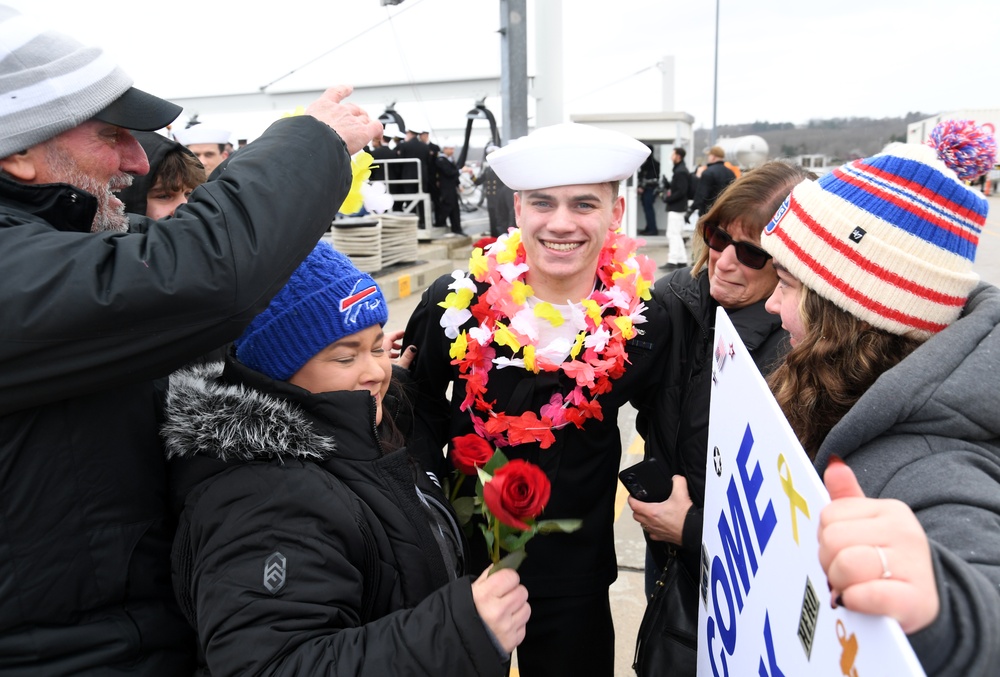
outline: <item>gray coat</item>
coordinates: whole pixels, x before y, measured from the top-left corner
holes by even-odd
[[[839,454],[854,471],[867,496],[899,499],[911,507],[929,536],[941,603],[940,615],[932,625],[909,638],[928,676],[961,676],[996,675],[1000,665],[1000,379],[996,378],[1000,360],[1000,290],[984,283],[973,292],[960,319],[932,338],[879,379],[831,431],[816,456],[816,467],[822,472],[832,454]]]

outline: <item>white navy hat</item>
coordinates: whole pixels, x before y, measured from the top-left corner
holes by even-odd
[[[487,160],[501,181],[514,191],[529,190],[568,185],[596,184],[623,180],[633,175],[651,151],[646,145],[625,134],[578,123],[565,123],[540,128],[489,154]]]
[[[229,142],[231,134],[228,130],[224,130],[216,128],[209,128],[199,124],[187,129],[181,130],[175,133],[176,140],[183,145],[187,146],[195,144],[225,144]]]

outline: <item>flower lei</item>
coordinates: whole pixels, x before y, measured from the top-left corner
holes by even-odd
[[[586,419],[604,420],[598,396],[611,390],[611,381],[623,375],[628,358],[624,344],[638,333],[634,326],[646,322],[644,300],[649,300],[656,265],[649,258],[635,253],[639,243],[620,232],[610,232],[598,257],[597,288],[577,306],[571,306],[571,322],[577,333],[573,344],[559,337],[546,346],[539,346],[538,322],[547,322],[557,328],[566,320],[549,302],[538,302],[531,308],[526,301],[534,292],[523,280],[528,270],[519,229],[513,229],[485,249],[473,249],[468,274],[455,270],[447,299],[438,304],[446,310],[439,322],[452,342],[449,354],[466,384],[466,396],[459,409],[469,411],[476,432],[499,447],[536,442],[545,450],[556,440],[552,432],[571,423],[581,429]],[[532,373],[561,371],[576,383],[569,394],[556,393],[537,413],[529,411],[515,417],[495,410],[485,396],[490,372],[494,368],[520,367]],[[475,305],[470,305],[477,292],[476,282],[488,284]],[[513,355],[496,357],[496,347],[506,347]],[[465,331],[460,328],[473,317],[478,325]]]
[[[392,196],[388,194],[387,189],[384,182],[370,182],[371,169],[374,159],[369,153],[361,151],[351,159],[352,179],[352,184],[348,194],[338,211],[344,214],[353,214],[358,212],[364,207],[368,212],[377,213],[382,213],[390,209],[393,203]]]

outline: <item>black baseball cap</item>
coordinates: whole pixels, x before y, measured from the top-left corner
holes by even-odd
[[[102,110],[93,116],[94,119],[128,129],[140,131],[155,131],[165,127],[176,119],[182,111],[182,107],[138,89],[131,87],[118,98]]]

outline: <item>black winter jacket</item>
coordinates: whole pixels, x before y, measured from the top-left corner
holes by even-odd
[[[369,393],[344,391],[314,395],[287,383],[275,382],[229,358],[221,378],[219,365],[176,373],[171,378],[165,435],[174,483],[173,492],[182,508],[173,553],[173,576],[179,602],[193,624],[212,675],[503,675],[501,660],[475,608],[469,578],[460,578],[464,539],[445,498],[403,449],[384,454],[374,423],[375,403]],[[387,397],[384,416],[393,407]]]
[[[706,214],[724,188],[734,181],[736,177],[732,170],[727,167],[723,161],[717,161],[707,165],[697,182],[695,194],[691,206],[691,211],[697,211],[702,217]]]
[[[621,434],[618,425],[618,410],[628,401],[640,408],[656,389],[658,359],[669,338],[665,315],[659,304],[649,303],[645,315],[647,322],[635,326],[640,333],[627,343],[628,362],[624,376],[612,381],[611,391],[599,396],[604,420],[587,419],[582,430],[571,424],[554,431],[555,444],[544,450],[536,443],[503,448],[508,458],[522,458],[540,466],[551,482],[551,498],[542,516],[546,519],[583,519],[582,528],[570,534],[550,534],[531,540],[525,548],[528,555],[518,572],[531,597],[554,597],[604,593],[618,575],[614,547],[614,508],[621,455]],[[458,366],[450,365],[449,344],[440,323],[444,310],[437,304],[447,296],[452,276],[439,277],[425,293],[406,326],[405,341],[419,347],[411,369],[420,396],[416,401],[416,426],[411,446],[423,465],[443,477],[453,470],[442,451],[454,437],[474,432],[469,412],[459,410],[465,395],[466,382],[458,378]],[[491,369],[486,398],[496,401],[496,408],[516,415],[528,410],[538,412],[556,392],[569,393],[573,385],[563,372],[528,375],[520,368]],[[472,543],[472,558],[484,556],[487,550],[481,541]],[[445,393],[450,384],[453,388],[450,401]],[[464,329],[476,324],[470,319]]]
[[[639,412],[636,427],[645,441],[646,456],[664,462],[669,475],[685,475],[693,505],[688,514],[683,528],[681,553],[695,580],[701,542],[708,429],[715,316],[718,305],[710,295],[707,269],[693,279],[690,266],[673,272],[656,282],[653,300],[666,310],[672,330],[672,337],[668,351],[660,366],[663,371],[662,382],[648,410]],[[762,374],[769,373],[787,346],[787,333],[781,327],[780,317],[766,312],[763,301],[727,313]],[[659,567],[666,565],[668,544],[650,540],[646,540]]]
[[[27,186],[0,178],[0,345],[0,673],[5,675],[122,674],[181,675],[193,665],[194,640],[178,612],[170,585],[169,556],[173,528],[167,514],[165,461],[157,431],[160,409],[152,379],[233,338],[261,311],[330,224],[350,184],[349,157],[342,141],[325,125],[305,116],[281,120],[233,161],[225,179],[198,188],[167,225],[141,218],[145,233],[90,234],[97,199],[68,185]]]
[[[671,212],[684,212],[688,209],[689,198],[688,198],[690,183],[692,180],[691,174],[683,161],[673,166],[673,173],[669,183],[669,193],[665,199],[666,207],[666,211]]]

